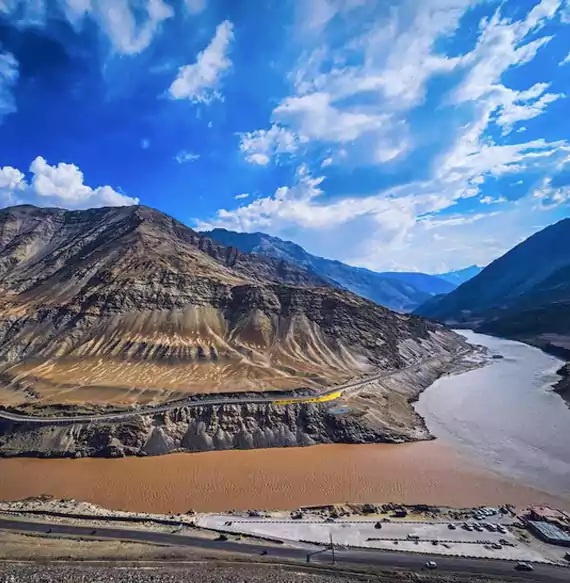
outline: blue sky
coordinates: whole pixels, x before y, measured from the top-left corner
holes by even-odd
[[[71,208],[142,203],[162,210],[200,230],[218,226],[245,231],[262,231],[300,243],[310,252],[377,270],[416,270],[434,272],[486,263],[537,230],[570,214],[570,0],[188,0],[0,0],[0,206],[23,203]]]

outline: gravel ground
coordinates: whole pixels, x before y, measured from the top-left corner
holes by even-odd
[[[114,567],[79,565],[36,565],[0,564],[0,583],[177,583],[188,582],[211,583],[353,583],[367,581],[378,583],[456,583],[460,582],[479,583],[490,583],[487,579],[472,578],[464,579],[434,574],[393,573],[369,574],[314,573],[279,567],[268,567],[256,565],[222,565],[198,563],[189,565],[150,567],[145,568],[133,567]],[[501,583],[495,579],[492,583]]]

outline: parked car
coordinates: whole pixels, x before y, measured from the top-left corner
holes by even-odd
[[[523,562],[518,562],[515,567],[516,570],[523,571],[533,571],[533,567],[529,563]]]
[[[448,524],[448,529],[453,530],[457,529],[455,528],[457,527],[453,524],[452,523]]]

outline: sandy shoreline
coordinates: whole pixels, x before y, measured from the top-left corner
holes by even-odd
[[[200,454],[174,454],[149,458],[102,459],[40,459],[16,458],[0,460],[0,499],[13,500],[44,494],[88,501],[109,508],[140,512],[177,513],[193,509],[199,511],[222,511],[230,509],[269,508],[290,509],[305,505],[347,502],[380,502],[425,503],[460,507],[509,503],[519,506],[544,503],[570,509],[570,500],[556,497],[524,485],[510,482],[503,477],[473,465],[441,441],[395,445],[323,445],[305,448],[211,452]]]

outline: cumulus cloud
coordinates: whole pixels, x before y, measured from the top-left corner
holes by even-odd
[[[219,89],[221,80],[231,67],[232,63],[228,56],[229,48],[234,36],[232,23],[227,20],[217,26],[215,34],[208,46],[198,54],[195,63],[181,67],[175,80],[170,87],[170,95],[172,99],[188,99],[195,103],[209,103],[214,100],[222,100],[222,95]]]
[[[504,20],[499,13],[481,23],[478,42],[468,53],[450,59],[435,53],[438,25],[443,23],[452,32],[468,4],[443,0],[429,6],[447,7],[453,15],[428,10],[424,3],[418,8],[429,24],[419,19],[423,51],[416,51],[420,80],[412,73],[417,65],[410,56],[409,71],[406,67],[407,45],[416,41],[391,23],[384,32],[386,52],[376,51],[385,62],[375,75],[364,76],[363,66],[334,68],[320,75],[310,58],[303,66],[306,72],[293,76],[297,94],[286,97],[273,111],[273,123],[306,139],[309,146],[314,142],[327,144],[328,159],[341,154],[349,159],[351,149],[363,140],[370,150],[367,165],[389,161],[414,147],[410,129],[401,116],[425,98],[426,84],[435,70],[439,75],[455,69],[463,71],[441,107],[462,111],[464,121],[449,133],[448,143],[432,161],[427,177],[364,196],[347,194],[332,197],[324,192],[324,177],[313,175],[305,165],[300,166],[294,182],[239,208],[219,210],[203,227],[221,226],[240,231],[264,230],[278,236],[292,238],[315,253],[373,269],[406,269],[436,272],[461,267],[463,262],[485,264],[532,232],[537,204],[546,217],[556,217],[553,209],[567,203],[568,187],[546,184],[512,203],[500,194],[482,193],[487,177],[522,176],[551,173],[563,163],[569,147],[565,141],[532,140],[520,142],[500,139],[518,123],[544,114],[551,102],[565,97],[549,90],[548,82],[539,82],[519,91],[503,85],[502,76],[507,70],[532,60],[549,41],[540,35],[544,23],[556,13],[551,2],[543,0],[521,21]],[[382,101],[365,107],[354,107],[355,87],[359,85],[380,93]],[[466,199],[478,199],[478,212],[457,210]],[[402,80],[411,74],[410,84],[396,82],[399,68]],[[386,74],[395,82],[385,88]],[[264,149],[267,161],[275,152]],[[494,125],[502,131],[489,134]],[[321,67],[326,60],[318,56]]]
[[[462,16],[471,4],[466,0],[443,0],[420,2],[403,2],[372,25],[355,28],[358,32],[341,45],[334,35],[329,38],[324,30],[337,15],[343,16],[366,3],[359,0],[324,0],[303,5],[303,26],[312,30],[311,35],[320,34],[318,48],[305,52],[289,75],[291,93],[274,108],[271,120],[311,143],[335,145],[344,149],[350,162],[360,165],[382,165],[404,157],[414,146],[406,119],[407,112],[424,101],[427,82],[435,75],[451,72],[462,62],[460,58],[450,58],[437,52],[437,40],[456,30]]]
[[[295,152],[299,145],[300,141],[298,136],[292,132],[284,128],[274,124],[267,130],[263,129],[239,134],[240,138],[240,149],[248,162],[261,165],[267,165],[272,157],[284,154],[291,154]]]
[[[44,206],[60,206],[71,209],[110,206],[122,206],[138,204],[139,200],[116,191],[111,186],[101,186],[92,188],[84,184],[84,175],[76,165],[62,162],[54,166],[48,164],[43,157],[39,156],[30,164],[31,179],[27,180],[24,174],[19,170],[9,166],[0,168],[0,202],[5,206],[24,202]]]
[[[177,163],[181,164],[194,162],[200,158],[199,154],[194,153],[184,150],[179,151],[174,158]]]

